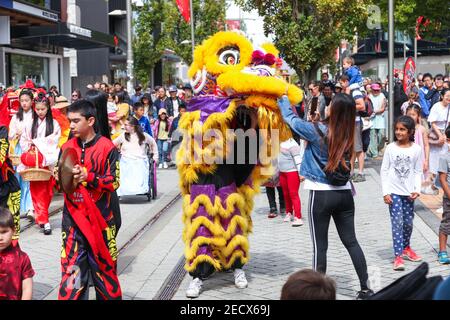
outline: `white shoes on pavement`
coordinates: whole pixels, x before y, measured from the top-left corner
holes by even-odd
[[[158,166],[159,169],[162,169],[163,168],[163,164],[161,162]]]
[[[190,283],[188,288],[186,292],[186,297],[191,298],[195,298],[199,297],[200,292],[203,284],[202,280],[198,278],[194,278]]]
[[[195,279],[192,279],[186,292],[186,297],[189,298],[195,298],[199,297],[202,287],[203,283],[201,279],[197,278],[193,278]],[[246,278],[245,273],[242,269],[236,269],[235,268],[234,273],[235,284],[237,288],[242,289],[247,288],[248,284],[248,282]]]
[[[169,168],[168,167],[168,166],[167,162],[164,162],[163,167],[165,169]]]
[[[30,221],[34,221],[35,217],[34,210],[28,210],[26,216]]]
[[[242,269],[235,269],[234,272],[235,284],[237,288],[242,289],[246,288],[248,286],[248,282],[246,278],[245,273]]]
[[[295,216],[293,223],[292,222],[292,227],[302,226],[303,224],[303,222],[301,218],[296,218]]]
[[[286,215],[283,221],[286,222],[291,222],[292,215],[290,214],[292,213],[286,213]]]

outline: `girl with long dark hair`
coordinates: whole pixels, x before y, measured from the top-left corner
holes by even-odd
[[[360,282],[361,290],[357,294],[357,299],[366,299],[373,294],[368,285],[368,277],[366,260],[363,252],[356,238],[354,220],[355,208],[351,185],[349,181],[350,175],[350,161],[354,148],[354,134],[356,110],[356,105],[351,96],[344,94],[337,94],[332,100],[324,121],[313,123],[307,122],[299,118],[292,109],[287,96],[283,96],[278,102],[282,115],[287,124],[303,139],[308,141],[300,171],[301,176],[305,177],[304,188],[310,190],[309,209],[309,222],[313,246],[313,269],[325,273],[327,266],[328,230],[331,217],[334,221],[341,240],[349,253]]]
[[[18,112],[12,118],[9,127],[9,139],[11,147],[14,149],[14,154],[21,156],[23,151],[19,142],[24,130],[25,124],[32,121],[33,115],[33,102],[34,96],[32,91],[28,89],[23,89],[19,95],[20,106]],[[34,219],[34,210],[30,190],[30,183],[23,180],[19,173],[15,173],[21,187],[21,191],[20,212],[22,216],[26,214],[29,219]]]
[[[127,173],[121,176],[120,186],[117,190],[118,196],[144,194],[148,192],[149,184],[149,163],[147,155],[147,147],[153,155],[153,158],[157,163],[158,159],[158,149],[155,140],[149,135],[143,131],[141,126],[136,118],[131,115],[125,122],[125,131],[120,136],[113,140],[113,142],[121,151],[120,167],[122,172],[126,172]]]
[[[61,130],[57,121],[53,119],[51,109],[48,98],[41,92],[34,101],[35,105],[32,122],[26,123],[23,134],[20,141],[21,146],[25,153],[33,150],[41,155],[42,160],[39,164],[40,167],[52,171],[57,161],[59,153],[58,141],[61,135]],[[54,178],[52,177],[47,181],[31,181],[30,184],[31,197],[35,211],[35,222],[42,228],[44,228],[44,234],[47,235],[51,234],[51,227],[49,221],[48,210],[53,194]]]

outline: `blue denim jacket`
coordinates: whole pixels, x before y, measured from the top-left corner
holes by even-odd
[[[304,155],[300,170],[301,175],[310,180],[321,183],[329,184],[325,174],[318,162],[319,161],[324,166],[326,166],[328,159],[328,149],[326,144],[322,140],[313,124],[298,117],[293,111],[287,96],[284,96],[277,101],[284,120],[300,137],[308,142]],[[328,129],[328,127],[321,123],[317,123],[320,129],[326,136]]]

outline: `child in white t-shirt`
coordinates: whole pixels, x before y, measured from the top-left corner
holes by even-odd
[[[394,122],[395,134],[395,141],[387,146],[384,155],[381,170],[382,189],[385,203],[389,205],[390,217],[391,217],[394,253],[395,255],[393,270],[405,270],[403,258],[416,262],[421,261],[421,257],[416,254],[410,247],[410,241],[413,229],[414,209],[414,202],[420,194],[423,168],[422,150],[414,141],[416,123],[410,116],[401,116]]]

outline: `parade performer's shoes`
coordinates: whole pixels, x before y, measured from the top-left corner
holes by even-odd
[[[405,269],[403,257],[399,256],[395,258],[394,263],[393,269],[396,271],[404,271]]]
[[[202,280],[198,278],[194,278],[190,283],[188,288],[186,292],[186,297],[191,298],[195,298],[199,297],[200,292],[203,284]]]
[[[408,246],[409,247],[405,248],[402,254],[402,257],[409,260],[414,262],[418,262],[422,260],[423,259],[419,256]]]
[[[291,221],[291,217],[292,217],[291,213],[287,213],[283,221],[286,222],[290,222]]]
[[[164,168],[163,167],[163,164],[161,162],[158,167],[160,169]]]
[[[446,251],[443,251],[439,252],[438,256],[438,260],[440,264],[450,264],[450,257],[449,259],[448,255]]]
[[[32,210],[28,210],[27,213],[27,217],[30,221],[34,221],[35,219],[34,211]]]
[[[368,290],[363,290],[359,291],[357,295],[356,300],[365,300],[374,295],[374,292],[370,289],[366,289]]]
[[[50,223],[46,223],[44,226],[44,235],[50,235],[52,232],[51,228]]]
[[[303,224],[303,222],[301,218],[296,218],[295,216],[293,223],[292,222],[292,227],[296,227],[304,225]]]
[[[237,288],[242,289],[247,287],[248,285],[247,278],[246,280],[245,272],[241,269],[235,269],[234,272],[235,284]]]
[[[167,162],[164,162],[163,167],[165,169],[169,168],[168,167],[168,166]]]

